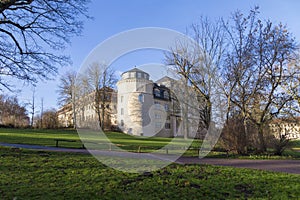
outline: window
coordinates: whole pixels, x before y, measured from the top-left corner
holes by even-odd
[[[124,115],[124,110],[125,109],[121,108],[121,115]]]
[[[164,93],[164,98],[167,99],[171,98],[170,97],[169,92],[168,91],[164,91],[163,95]]]
[[[154,94],[156,97],[160,97],[160,90],[157,88],[154,89]]]
[[[121,120],[121,126],[124,126],[124,120]]]
[[[169,111],[169,105],[167,104],[164,105],[165,111]]]
[[[165,123],[165,129],[170,129],[171,127],[170,123]]]
[[[142,75],[139,71],[137,74],[137,78],[142,78]]]
[[[144,95],[143,94],[139,94],[138,99],[140,103],[143,103],[144,101]]]
[[[124,98],[122,95],[120,99],[121,103],[123,102],[123,98]]]
[[[156,113],[155,114],[155,119],[161,119],[161,115]]]

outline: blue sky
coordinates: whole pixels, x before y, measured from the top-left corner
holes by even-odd
[[[150,0],[146,1],[138,0],[112,0],[108,1],[100,0],[92,0],[90,7],[90,15],[95,19],[86,21],[84,30],[81,37],[73,38],[71,46],[64,52],[70,55],[73,61],[73,65],[59,70],[59,73],[62,74],[71,68],[79,70],[81,64],[91,51],[100,43],[112,36],[119,33],[130,29],[146,27],[159,27],[171,29],[184,33],[188,25],[196,23],[200,16],[206,16],[213,19],[221,17],[228,19],[233,11],[240,10],[246,13],[257,4],[260,8],[262,18],[269,19],[275,22],[282,22],[288,25],[289,29],[300,42],[300,1],[294,0],[258,0],[254,1],[238,0]],[[116,70],[121,72],[133,67],[149,63],[163,63],[163,54],[159,51],[155,51],[148,50],[144,51],[131,53],[122,57],[112,64]],[[40,99],[44,98],[44,108],[57,108],[57,88],[58,84],[57,80],[45,82],[40,82],[36,90],[36,97],[37,107],[39,107]],[[17,94],[22,102],[28,102],[31,98],[31,92],[30,87],[24,87],[22,92]],[[154,80],[160,77],[153,77]]]

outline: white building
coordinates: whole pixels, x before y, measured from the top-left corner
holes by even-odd
[[[269,126],[271,131],[273,132],[276,137],[283,136],[284,136],[288,139],[300,139],[300,118],[296,118],[298,119],[277,119],[272,121]]]
[[[176,100],[173,98],[169,88],[161,84],[155,83],[151,80],[149,74],[139,69],[135,68],[125,72],[121,76],[121,80],[118,81],[117,86],[118,95],[117,110],[118,125],[124,133],[140,136],[155,136],[171,137],[176,136],[180,121],[180,116],[175,114],[174,104],[177,104]],[[169,79],[170,82],[173,79]]]
[[[154,136],[171,137],[176,136],[181,122],[179,103],[176,99],[165,85],[171,86],[173,79],[166,77],[162,78],[156,84],[151,80],[149,74],[137,68],[135,68],[125,72],[121,75],[121,79],[117,83],[117,91],[113,91],[111,101],[108,105],[110,112],[106,114],[111,126],[120,128],[125,133],[138,136]],[[90,122],[94,122],[98,119],[96,113],[93,107],[93,101],[89,99],[93,95],[89,95],[84,97],[83,103],[76,107],[77,127],[88,127]],[[58,111],[58,116],[60,123],[64,126],[72,126],[73,116],[71,107],[69,103]]]

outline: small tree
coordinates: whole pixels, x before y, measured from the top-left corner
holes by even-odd
[[[60,79],[58,88],[58,96],[59,94],[58,103],[59,105],[64,106],[68,104],[71,104],[72,106],[73,120],[73,127],[76,128],[76,104],[77,103],[76,98],[76,91],[78,91],[76,88],[76,72],[74,71],[69,71],[60,77]]]
[[[36,127],[39,128],[50,129],[54,129],[59,127],[59,123],[56,111],[55,109],[49,109],[44,111],[42,116],[40,116],[40,115],[36,117]]]
[[[113,89],[115,86],[116,81],[115,74],[114,70],[110,67],[104,64],[94,63],[90,65],[85,74],[81,74],[81,86],[80,90],[85,90],[77,93],[85,95],[78,98],[81,98],[80,107],[84,108],[86,106],[90,105],[96,113],[98,124],[103,130],[107,128],[106,124],[108,123],[108,117],[106,117],[110,115],[110,104],[112,100]]]
[[[18,127],[24,127],[29,125],[29,117],[27,116],[27,112],[25,106],[20,105],[19,101],[18,101],[17,97],[10,96],[6,95],[0,95],[0,123],[5,126]]]

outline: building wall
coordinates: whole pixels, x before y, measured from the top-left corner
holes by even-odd
[[[142,135],[147,135],[152,131],[151,127],[143,128],[145,124],[150,119],[145,115],[149,112],[145,112],[153,105],[152,85],[152,81],[149,80],[149,75],[146,73],[141,71],[131,72],[130,71],[123,74],[121,80],[117,84],[118,97],[117,110],[117,114],[118,124],[122,131],[126,133],[139,136]]]
[[[287,139],[300,139],[300,125],[299,120],[295,121],[287,122],[280,120],[276,120],[276,121],[270,124],[270,128],[272,132],[273,132],[276,137],[278,137],[281,135],[285,135]]]
[[[171,103],[170,99],[158,98],[154,95],[154,87],[160,88],[162,92],[168,88],[158,85],[149,80],[149,75],[143,71],[135,69],[129,71],[122,74],[122,78],[117,84],[118,95],[117,112],[118,112],[117,117],[119,126],[124,133],[140,136],[147,136],[149,137],[154,136],[173,137],[175,132],[171,129],[174,127],[177,128],[171,124],[175,121],[170,118],[170,111]]]

